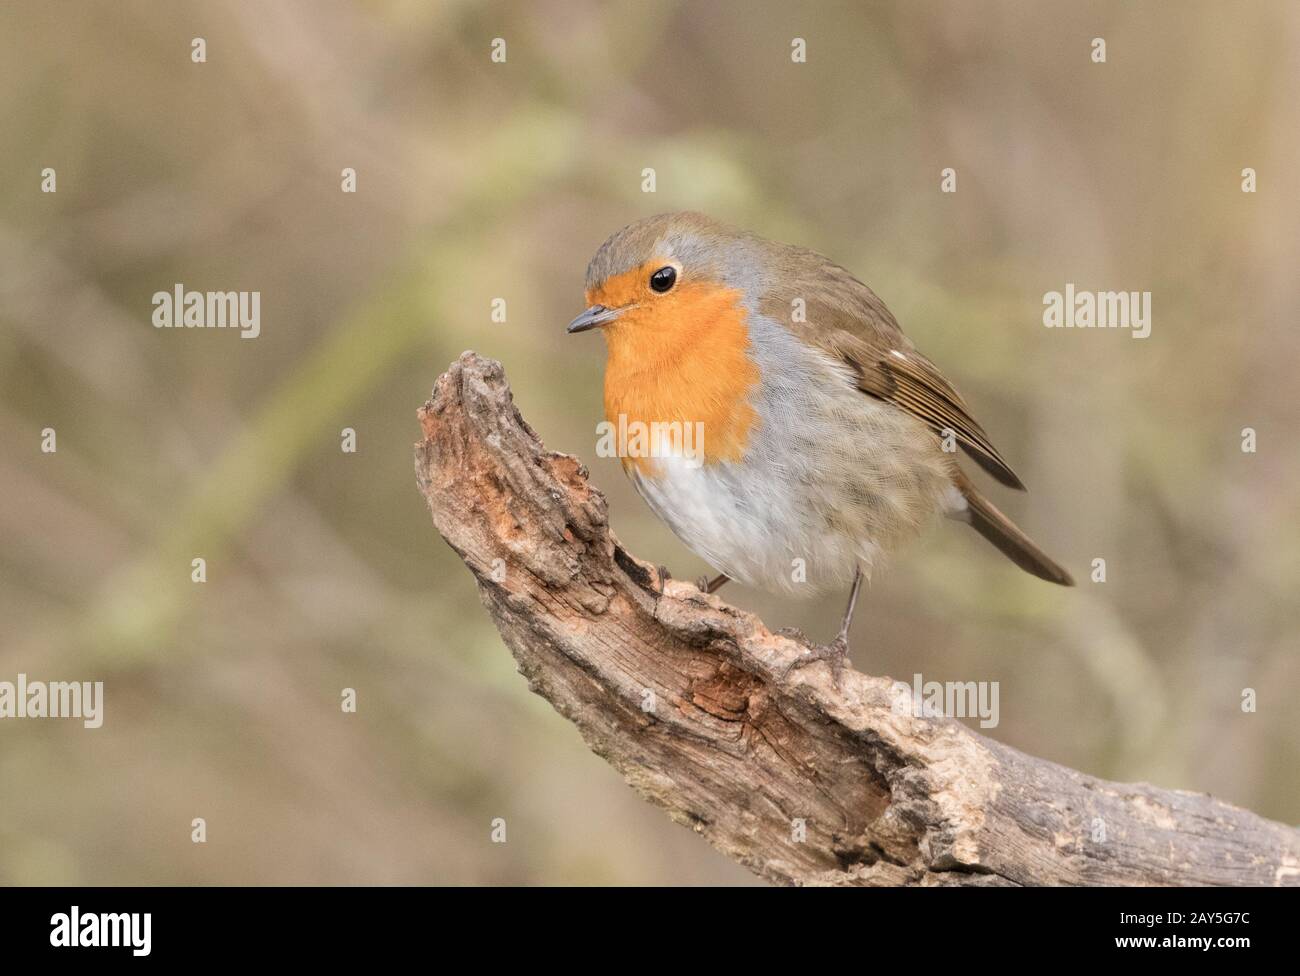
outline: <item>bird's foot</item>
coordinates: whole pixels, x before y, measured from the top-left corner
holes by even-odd
[[[657,566],[658,584],[658,593],[662,596],[664,592],[666,582],[672,579],[671,573],[665,565],[661,564]]]
[[[707,575],[698,577],[694,583],[700,592],[708,594],[714,593],[730,580],[724,573],[710,580]],[[656,567],[658,578],[657,592],[663,596],[666,581],[673,579],[672,575],[666,566],[661,564]]]
[[[831,643],[824,645],[816,645],[808,648],[806,652],[788,666],[783,674],[783,678],[787,677],[792,671],[800,669],[809,664],[819,661],[827,662],[831,669],[833,685],[838,691],[840,684],[840,677],[845,667],[849,662],[849,643],[847,634],[842,632]]]
[[[721,574],[711,579],[707,575],[699,577],[696,582],[697,588],[702,592],[708,594],[714,593],[731,579],[725,574]]]

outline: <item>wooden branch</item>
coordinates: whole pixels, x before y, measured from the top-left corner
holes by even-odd
[[[1300,883],[1300,832],[1202,794],[1106,782],[1001,745],[950,719],[925,719],[897,707],[893,681],[844,669],[837,686],[828,664],[807,658],[812,646],[798,635],[770,633],[758,619],[682,582],[669,580],[660,595],[657,570],[623,551],[608,525],[606,502],[575,457],[547,452],[516,410],[500,364],[465,352],[438,381],[432,398],[419,413],[425,437],[416,447],[416,476],[439,532],[475,573],[481,597],[531,687],[577,726],[590,748],[613,765],[636,790],[731,857],[771,881],[789,884],[932,885],[1295,885]]]

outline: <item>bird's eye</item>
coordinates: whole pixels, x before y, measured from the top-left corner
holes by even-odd
[[[652,274],[650,278],[650,286],[655,292],[662,293],[669,291],[675,283],[677,275],[676,269],[671,266],[666,266],[659,269]]]

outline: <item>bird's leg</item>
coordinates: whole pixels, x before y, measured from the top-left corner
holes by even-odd
[[[827,661],[831,667],[834,686],[838,689],[840,674],[848,659],[849,647],[849,633],[863,578],[860,566],[855,565],[855,573],[848,602],[838,634],[830,644],[811,648],[804,657],[792,663],[786,670],[787,676],[790,671],[813,661]]]
[[[831,645],[843,656],[847,656],[849,648],[849,633],[863,578],[860,566],[855,564],[855,573],[847,606],[844,614],[839,632]]]
[[[698,589],[704,593],[711,594],[715,592],[731,579],[725,574],[720,574],[710,581],[707,576],[699,577],[696,584]]]
[[[657,566],[658,584],[658,594],[663,595],[666,582],[673,578],[666,565],[661,564]]]

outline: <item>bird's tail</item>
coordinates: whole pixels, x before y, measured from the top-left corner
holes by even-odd
[[[967,503],[965,511],[953,515],[967,521],[985,538],[1023,570],[1041,579],[1064,586],[1073,586],[1074,582],[1069,573],[1048,556],[1022,531],[990,502],[982,496],[961,471],[956,473],[955,484]]]

